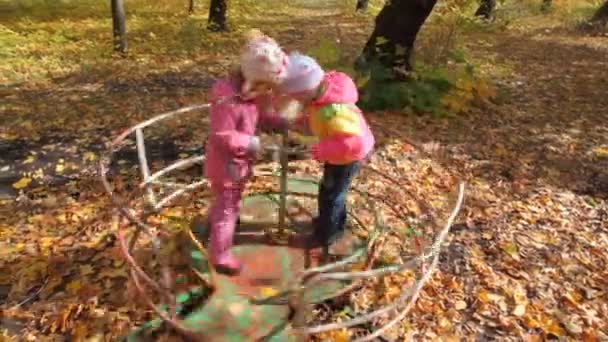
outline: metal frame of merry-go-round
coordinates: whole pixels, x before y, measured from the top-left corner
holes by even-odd
[[[146,222],[146,217],[160,211],[178,197],[205,186],[207,182],[203,180],[182,186],[161,181],[162,177],[176,170],[180,170],[204,162],[205,156],[201,155],[180,160],[152,174],[148,165],[143,129],[157,123],[190,112],[209,109],[210,104],[199,104],[186,107],[159,115],[130,127],[111,141],[108,153],[100,159],[100,175],[105,189],[111,196],[113,202],[120,211],[137,229],[127,243],[124,225],[119,225],[118,238],[123,253],[131,269],[130,273],[136,288],[151,309],[174,328],[183,334],[190,335],[196,334],[183,325],[177,317],[174,306],[175,296],[169,292],[171,285],[170,277],[164,276],[162,283],[151,278],[136,261],[132,254],[135,244],[141,233],[145,234],[151,239],[154,253],[160,252],[162,230]],[[355,282],[324,299],[334,298],[352,290],[364,279],[372,278],[406,270],[419,268],[423,270],[412,287],[404,286],[399,297],[391,303],[375,310],[343,322],[328,323],[314,326],[306,326],[302,319],[291,322],[297,334],[307,335],[356,326],[370,321],[383,315],[393,315],[392,319],[371,333],[354,341],[370,341],[379,336],[406,316],[416,301],[422,288],[428,280],[436,267],[439,259],[439,251],[461,207],[464,196],[464,183],[460,182],[458,186],[456,200],[449,216],[441,227],[430,247],[420,255],[405,262],[372,269],[373,263],[380,239],[381,230],[374,232],[367,241],[367,248],[357,250],[351,255],[336,262],[304,270],[290,282],[288,288],[271,297],[257,298],[255,302],[264,302],[282,300],[287,301],[296,312],[295,317],[302,317],[296,313],[303,311],[303,294],[306,288],[323,281],[334,280],[355,280]],[[139,215],[130,208],[122,197],[114,191],[108,176],[112,159],[115,153],[123,147],[127,138],[135,134],[139,166],[143,180],[138,187],[145,192],[146,209]],[[291,151],[279,145],[269,148],[282,167],[280,175],[272,173],[260,175],[280,178],[279,205],[279,234],[283,234],[285,226],[285,203],[287,195],[303,195],[287,191],[287,154]],[[152,301],[144,289],[142,281],[157,292],[170,309],[168,313]],[[357,261],[364,257],[364,269],[360,271],[340,272],[334,271]],[[370,165],[365,165],[364,169],[374,173],[402,189],[399,182]],[[176,189],[164,197],[158,198],[152,186],[157,186]],[[400,218],[404,214],[396,207],[381,201]],[[189,229],[189,236],[202,252],[207,253]],[[363,227],[362,221],[352,212],[348,212],[356,223]],[[367,193],[359,190],[354,185],[353,190],[368,198]],[[162,274],[169,274],[165,263]],[[209,285],[213,286],[208,278],[202,277]],[[287,135],[283,134],[283,146]],[[376,223],[380,220],[376,214]]]

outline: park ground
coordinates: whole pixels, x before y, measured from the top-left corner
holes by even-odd
[[[543,15],[522,5],[490,24],[465,24],[454,26],[457,39],[451,40],[447,21],[431,20],[420,35],[419,58],[431,58],[437,46],[461,49],[495,90],[493,97],[454,116],[436,116],[395,111],[372,112],[367,115],[379,139],[379,168],[389,169],[397,159],[419,196],[435,197],[427,192],[453,190],[454,180],[461,179],[468,183],[465,203],[443,251],[439,268],[408,317],[385,336],[421,340],[516,340],[537,341],[554,338],[591,341],[608,340],[608,64],[608,37],[603,32],[583,32],[559,13]],[[147,6],[143,1],[133,2],[128,20],[130,49],[128,57],[114,56],[110,49],[111,23],[105,6],[45,9],[24,8],[19,16],[2,16],[0,36],[2,46],[0,124],[0,298],[3,335],[28,340],[112,339],[151,317],[149,312],[128,297],[127,269],[113,235],[119,222],[95,172],[99,158],[110,139],[132,124],[162,112],[205,101],[205,93],[213,78],[224,74],[234,62],[240,41],[239,32],[255,26],[270,34],[288,49],[306,50],[318,43],[321,36],[331,39],[352,61],[373,27],[373,16],[355,14],[342,2],[291,2],[269,7],[244,0],[233,4],[231,33],[214,34],[204,31],[204,7],[188,17],[185,6]],[[189,134],[196,138],[183,144],[170,139],[173,133],[153,133],[149,149],[159,151],[158,158],[179,158],[196,153],[204,138],[204,117]],[[363,311],[394,298],[400,277],[392,277],[365,286],[345,304]],[[417,161],[409,155],[410,143],[440,151],[441,159]],[[345,339],[355,331],[342,331],[322,338]]]

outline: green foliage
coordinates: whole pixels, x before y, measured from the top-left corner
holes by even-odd
[[[438,116],[452,115],[468,111],[477,100],[486,100],[494,96],[494,89],[482,78],[476,75],[474,66],[467,61],[466,57],[462,51],[456,50],[448,54],[449,67],[433,67],[420,62],[416,64],[407,81],[390,81],[390,70],[377,63],[373,63],[368,72],[368,79],[363,88],[360,106],[367,110],[389,110],[412,111],[416,113],[428,113]]]
[[[327,68],[336,67],[340,62],[342,58],[342,54],[339,48],[336,43],[329,39],[323,38],[316,47],[311,48],[307,52],[308,55],[313,56],[317,60],[319,64]]]
[[[493,89],[481,78],[475,74],[475,68],[467,59],[463,51],[459,50],[452,50],[445,53],[446,65],[451,66],[432,66],[419,61],[415,66],[415,70],[410,74],[410,79],[406,82],[389,81],[392,72],[377,62],[373,62],[363,68],[362,72],[355,72],[352,67],[352,62],[348,60],[338,44],[325,38],[320,41],[318,46],[306,52],[314,58],[326,69],[331,69],[341,71],[351,75],[362,90],[359,105],[366,110],[385,110],[412,111],[418,113],[430,113],[437,116],[451,115],[468,111],[475,100],[488,98],[494,95]]]

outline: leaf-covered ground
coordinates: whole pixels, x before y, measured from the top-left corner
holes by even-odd
[[[608,339],[608,133],[608,41],[602,36],[587,36],[540,17],[525,17],[505,28],[466,30],[458,40],[498,89],[496,99],[466,114],[448,119],[385,112],[368,114],[380,143],[377,167],[391,173],[400,173],[410,182],[408,187],[439,207],[458,177],[467,181],[467,199],[442,256],[440,269],[427,286],[413,312],[387,335],[424,340],[488,339],[537,340],[554,337],[591,341]],[[123,61],[106,54],[79,61],[83,51],[102,51],[109,36],[109,24],[92,18],[58,23],[46,20],[12,21],[2,27],[2,39],[22,38],[21,44],[35,44],[37,35],[47,29],[57,34],[59,53],[50,45],[23,45],[33,62],[50,74],[41,73],[17,58],[26,54],[16,46],[4,68],[10,85],[2,87],[0,143],[0,293],[3,334],[27,340],[80,340],[88,337],[111,340],[152,316],[132,295],[132,285],[127,280],[127,270],[113,235],[120,221],[95,175],[96,161],[108,140],[130,125],[158,113],[193,103],[202,103],[211,78],[226,71],[238,46],[237,34],[207,35],[199,42],[204,17],[193,17],[184,25],[184,15],[142,10],[133,26],[132,55]],[[340,40],[340,47],[350,56],[360,49],[372,26],[371,16],[357,16],[331,2],[305,7],[300,3],[275,8],[274,21],[261,22],[255,6],[248,13],[237,12],[237,25],[262,27],[290,49],[315,45],[320,34]],[[191,123],[151,132],[149,149],[157,160],[170,160],[198,153],[204,137],[205,119],[194,114]],[[408,278],[401,275],[369,283],[344,302],[354,310],[367,310],[395,298],[397,288]],[[444,158],[428,160],[415,155],[403,137],[440,151]],[[438,27],[428,26],[423,33],[421,46],[428,46],[437,35],[425,34]],[[136,159],[134,154],[120,155],[127,165]],[[358,331],[330,335],[339,340]],[[340,312],[321,312],[321,317],[340,316]],[[184,46],[195,46],[186,54],[179,53]],[[316,168],[312,162],[299,162],[304,167]],[[143,19],[158,19],[155,26]],[[61,56],[72,63],[61,64]],[[102,42],[90,43],[93,36]]]

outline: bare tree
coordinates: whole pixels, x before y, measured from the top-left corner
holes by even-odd
[[[415,41],[419,30],[430,14],[437,0],[392,0],[387,2],[376,18],[375,27],[362,52],[358,59],[355,67],[358,69],[376,60],[386,67],[392,69],[394,78],[401,79],[412,69],[411,59]]]
[[[608,24],[608,1],[606,1],[595,13],[590,20],[592,24],[593,23],[596,24],[596,23],[601,25],[601,24],[605,25]]]
[[[123,0],[111,0],[111,6],[113,25],[113,38],[114,50],[123,53],[127,52],[126,25],[125,13]]]
[[[195,5],[194,0],[189,0],[189,2],[188,13],[190,14],[194,13],[194,7]]]
[[[220,31],[228,31],[227,18],[227,0],[211,0],[209,11],[209,15],[208,24],[207,28],[211,31],[217,32]]]
[[[475,13],[475,16],[482,17],[487,20],[488,20],[492,17],[493,13],[493,11],[496,5],[496,1],[494,0],[481,0],[481,3],[479,7]]]
[[[543,0],[541,6],[541,12],[543,12],[545,13],[550,11],[552,7],[552,0]]]

